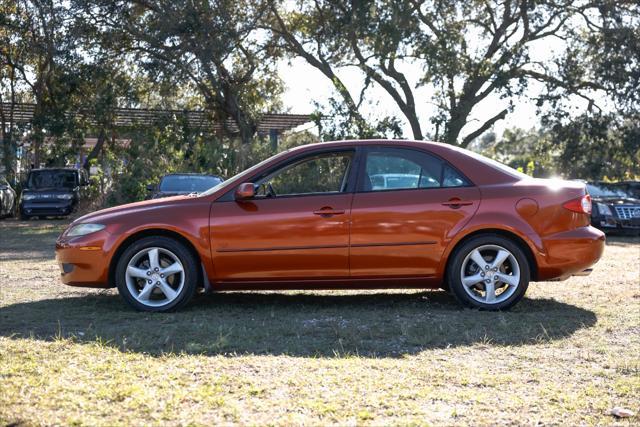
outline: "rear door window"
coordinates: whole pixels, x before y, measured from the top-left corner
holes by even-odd
[[[382,147],[372,149],[367,152],[363,181],[360,191],[379,191],[434,188],[468,186],[468,182],[462,175],[444,161],[423,151]]]

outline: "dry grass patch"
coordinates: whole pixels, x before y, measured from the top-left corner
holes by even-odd
[[[526,299],[509,313],[489,313],[461,309],[445,292],[375,291],[253,293],[237,292],[201,297],[181,313],[148,314],[129,311],[114,291],[75,289],[60,285],[52,245],[64,222],[2,221],[0,227],[0,423],[105,425],[124,424],[340,424],[386,425],[391,424],[637,424],[640,419],[617,420],[606,413],[615,405],[640,411],[640,243],[637,239],[611,238],[602,261],[591,276],[558,283],[532,283]]]

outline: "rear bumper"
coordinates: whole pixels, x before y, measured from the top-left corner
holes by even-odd
[[[537,255],[538,267],[538,280],[561,280],[574,275],[586,275],[584,270],[589,270],[602,256],[605,246],[605,233],[591,226],[587,226],[568,231],[546,236],[542,239],[544,254]]]

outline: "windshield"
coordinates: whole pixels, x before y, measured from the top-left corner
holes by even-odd
[[[162,180],[159,189],[164,192],[203,192],[217,185],[222,182],[221,178],[215,176],[199,175],[167,175]]]
[[[28,178],[28,188],[33,189],[43,189],[47,188],[58,189],[62,188],[65,189],[74,189],[78,184],[76,171],[70,170],[38,170],[34,171],[31,171]]]
[[[586,186],[589,194],[593,197],[611,198],[628,197],[632,197],[632,195],[626,192],[623,188],[609,184],[587,184]]]

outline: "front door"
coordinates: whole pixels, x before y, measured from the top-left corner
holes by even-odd
[[[350,264],[352,278],[431,277],[435,275],[447,244],[455,233],[467,223],[478,208],[480,191],[451,166],[444,161],[423,151],[403,148],[371,147],[366,150],[365,159],[360,169],[358,189],[352,203],[351,250]]]
[[[355,173],[352,169],[355,151],[343,151],[306,155],[254,179],[257,190],[257,196],[249,200],[216,202],[212,205],[210,224],[210,234],[216,279],[220,282],[268,282],[294,280],[335,279],[346,278],[349,274],[349,225],[353,186],[348,184]]]

